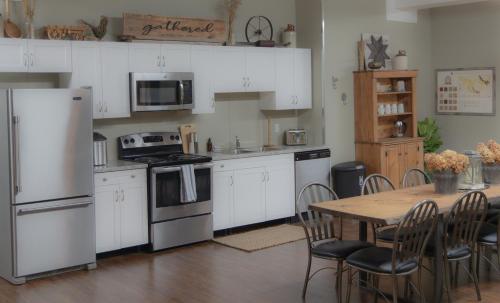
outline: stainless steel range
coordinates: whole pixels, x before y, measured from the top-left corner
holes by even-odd
[[[148,193],[150,237],[152,251],[208,240],[213,237],[212,200],[212,166],[210,157],[183,153],[182,141],[178,132],[159,132],[155,133],[142,133],[123,136],[117,139],[120,159],[148,164]]]

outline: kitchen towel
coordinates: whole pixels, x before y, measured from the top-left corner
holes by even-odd
[[[182,165],[181,168],[181,203],[189,203],[196,202],[197,200],[196,183],[196,179],[194,169],[194,165]]]

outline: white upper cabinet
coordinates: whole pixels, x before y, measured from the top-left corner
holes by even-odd
[[[101,62],[99,42],[72,42],[72,63],[73,73],[69,77],[69,83],[68,87],[71,88],[92,87],[93,97],[93,108],[94,118],[99,118],[103,116],[104,106],[102,100],[102,85]]]
[[[272,48],[252,48],[246,50],[246,68],[247,84],[246,91],[265,92],[270,92],[275,90],[275,75],[276,69],[275,50]]]
[[[145,43],[131,43],[130,46],[129,58],[130,70],[132,72],[156,73],[163,72],[191,72],[190,45],[173,44],[163,44]]]
[[[215,99],[212,87],[212,78],[214,74],[213,49],[212,47],[202,46],[193,46],[191,49],[191,60],[192,70],[194,74],[194,96],[195,104],[192,113],[195,114],[200,114],[215,113]]]
[[[113,43],[101,42],[101,70],[102,76],[103,102],[104,106],[103,118],[115,118],[130,117],[130,104],[129,81],[129,49],[127,44],[121,43]]]
[[[261,104],[261,109],[272,110],[307,109],[312,108],[312,89],[311,52],[307,49],[276,49],[276,55],[275,59],[276,65],[275,77],[276,81],[276,86],[275,93],[267,93],[263,94]]]
[[[161,45],[159,44],[131,43],[129,49],[129,56],[130,72],[145,72],[158,73],[162,71]]]
[[[40,40],[28,40],[29,60],[29,72],[48,73],[67,73],[72,72],[72,60],[71,41]]]
[[[28,63],[27,40],[19,39],[4,39],[0,39],[0,72],[26,72],[28,67]]]
[[[311,59],[311,51],[307,49],[295,49],[294,52],[295,53],[294,60],[294,81],[295,95],[296,99],[295,106],[296,109],[307,109],[312,108],[312,82]]]
[[[245,92],[246,88],[246,71],[245,52],[244,48],[234,47],[216,47],[214,50],[214,61],[217,67],[213,74],[213,82],[214,92],[221,93],[226,93]]]
[[[0,40],[0,54],[2,54],[0,61],[0,72],[24,72],[47,73],[68,73],[72,71],[72,65],[71,42],[67,41],[39,40],[13,39],[5,38]]]
[[[214,80],[214,92],[219,93],[252,92],[269,92],[275,90],[275,76],[276,64],[274,55],[275,49],[260,48],[226,47],[217,47],[214,51],[214,61],[217,67],[217,72],[213,74]]]
[[[192,71],[190,51],[191,47],[187,45],[166,44],[161,46],[162,63],[162,67],[164,72],[190,72]]]

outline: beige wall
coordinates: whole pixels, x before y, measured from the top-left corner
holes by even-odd
[[[323,38],[322,27],[323,13],[321,0],[296,0],[295,4],[297,13],[296,17],[297,21],[296,29],[297,31],[297,41],[298,47],[308,48],[312,48],[312,76],[313,106],[312,110],[299,111],[299,124],[308,131],[308,139],[310,144],[323,146],[324,142],[323,92],[323,83],[322,79],[323,65]]]
[[[460,68],[483,67],[496,67],[498,76],[500,64],[500,4],[497,0],[482,3],[437,9],[431,10],[433,31],[432,40],[432,56],[434,68]],[[455,116],[435,115],[441,130],[445,148],[450,148],[460,150],[473,149],[478,142],[492,138],[500,141],[500,116]],[[500,83],[497,76],[497,97],[500,91]],[[433,98],[433,107],[436,98]],[[497,112],[499,107],[496,101]],[[433,82],[436,77],[433,75]]]
[[[433,113],[432,103],[433,97],[433,74],[431,62],[431,25],[429,13],[423,12],[419,14],[418,24],[412,24],[386,21],[385,0],[324,0],[325,28],[325,75],[324,79],[326,128],[326,143],[333,148],[333,163],[353,160],[355,156],[354,145],[354,130],[353,85],[352,72],[357,69],[357,57],[356,42],[360,39],[361,33],[367,32],[384,33],[390,35],[390,50],[394,53],[401,49],[406,49],[409,57],[410,68],[420,69],[418,84],[418,119],[422,118]],[[341,96],[344,92],[347,97],[347,103],[343,104]],[[334,89],[332,82],[332,77],[339,78]]]
[[[197,123],[201,150],[205,150],[207,137],[212,137],[217,145],[228,145],[237,136],[241,137],[242,145],[259,145],[267,142],[267,116],[272,118],[274,132],[276,124],[279,131],[273,133],[273,143],[281,144],[284,130],[298,127],[298,120],[296,111],[272,112],[268,111],[264,112],[259,109],[258,95],[254,94],[217,96],[216,114],[192,115],[188,112],[168,112],[135,114],[128,119],[95,120],[95,129],[109,138],[109,159],[116,159],[116,137],[129,133],[145,131],[165,131],[176,130],[179,124],[190,123]],[[223,0],[140,0],[125,0],[117,1],[87,0],[83,1],[75,0],[45,0],[37,2],[35,24],[39,27],[48,24],[75,24],[80,19],[96,22],[102,14],[112,18],[106,40],[111,40],[121,32],[121,23],[119,19],[124,12],[192,17],[225,19]],[[244,0],[239,10],[235,24],[235,33],[236,41],[244,41],[244,30],[247,20],[253,15],[264,15],[269,17],[273,23],[276,32],[290,23],[295,24],[295,0]],[[1,75],[0,80],[0,87],[53,87],[58,85],[57,77],[50,75]],[[16,2],[16,13],[21,13],[21,6]]]

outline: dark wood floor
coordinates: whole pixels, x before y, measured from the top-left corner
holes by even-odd
[[[46,303],[79,302],[83,303],[96,302],[124,303],[133,302],[283,302],[301,302],[301,292],[306,262],[306,241],[292,243],[251,253],[247,253],[209,242],[187,247],[152,254],[148,253],[136,253],[100,259],[97,270],[73,272],[29,282],[21,286],[13,286],[0,279],[0,302]],[[307,297],[306,302],[335,302],[333,286],[333,271],[323,271],[312,280]],[[500,302],[500,275],[492,272],[487,279],[483,269],[483,276],[481,280],[482,302]],[[464,280],[458,288],[454,290],[454,302],[475,302],[473,286]],[[355,290],[352,302],[372,302],[371,294]],[[427,289],[433,288],[431,276],[425,278]],[[318,261],[315,266],[331,265],[324,261]],[[346,228],[351,237],[356,231],[352,228]]]

